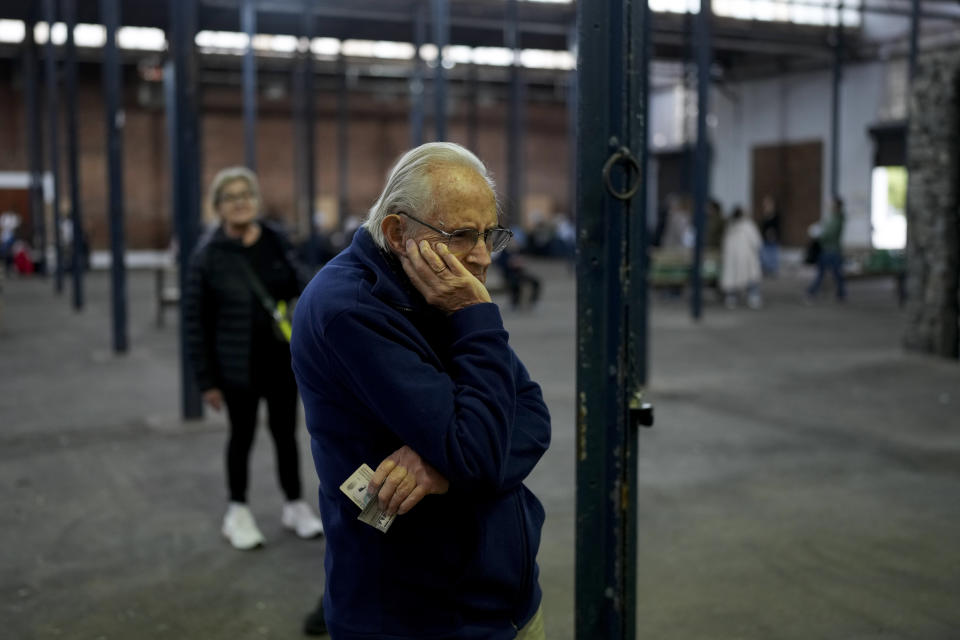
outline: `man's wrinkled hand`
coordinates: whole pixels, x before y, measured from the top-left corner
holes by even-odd
[[[437,243],[435,252],[427,241],[421,241],[418,246],[411,238],[406,243],[406,254],[400,256],[402,266],[414,286],[423,296],[427,303],[449,314],[468,306],[491,301],[490,295],[483,283],[469,271],[444,243]]]
[[[412,449],[405,445],[383,460],[377,468],[367,490],[372,495],[376,495],[381,508],[390,515],[407,513],[426,496],[432,494],[445,494],[449,489],[449,481],[423,459]]]

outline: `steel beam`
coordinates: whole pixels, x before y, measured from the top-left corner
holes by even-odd
[[[917,58],[918,52],[918,43],[920,19],[920,0],[911,0],[910,30],[908,80],[909,86],[911,86],[916,73]]]
[[[568,128],[567,132],[568,144],[568,210],[572,221],[575,222],[577,217],[577,166],[578,162],[577,145],[577,133],[578,99],[579,94],[578,81],[579,71],[575,68],[568,73],[567,100],[567,116]],[[577,29],[576,20],[569,29],[567,41],[569,50],[576,60],[578,56]]]
[[[124,220],[123,181],[123,152],[122,148],[124,120],[122,101],[121,63],[116,38],[120,23],[119,0],[100,0],[101,16],[106,32],[103,67],[106,132],[108,191],[108,215],[110,232],[111,258],[112,331],[114,353],[124,353],[128,350]]]
[[[423,0],[419,0],[416,7],[416,12],[414,20],[414,41],[415,53],[412,77],[410,83],[410,96],[411,100],[410,117],[410,147],[416,147],[424,142],[424,103],[425,89],[424,66],[421,51],[426,39],[427,8]]]
[[[640,426],[651,427],[653,421],[652,406],[645,402],[645,389],[648,378],[648,314],[649,226],[648,222],[649,184],[647,179],[649,158],[649,82],[652,53],[651,25],[652,15],[647,0],[634,0],[628,26],[628,37],[634,63],[628,66],[627,113],[630,148],[635,150],[639,166],[638,172],[639,188],[632,202],[626,226],[627,246],[624,251],[630,268],[626,290],[627,305],[625,359],[624,418],[626,425],[623,478],[629,499],[622,525],[624,530],[623,545],[625,621],[623,638],[634,640],[636,635],[638,515],[637,511],[639,431]]]
[[[40,115],[38,49],[34,36],[37,8],[35,4],[29,11],[29,18],[25,24],[25,33],[23,57],[23,68],[25,91],[25,115],[29,139],[28,153],[30,174],[29,185],[30,210],[32,231],[32,247],[44,258],[46,254],[46,238],[45,207],[43,189],[43,139]]]
[[[319,245],[317,224],[314,218],[316,211],[316,185],[315,120],[314,58],[311,46],[315,30],[314,16],[308,10],[314,4],[313,0],[303,0],[304,15],[302,21],[303,30],[301,36],[306,40],[307,46],[302,58],[301,78],[302,114],[301,127],[303,138],[303,195],[307,210],[309,235],[309,246],[315,247]],[[345,212],[337,211],[341,229],[345,218]]]
[[[577,220],[578,325],[577,334],[577,483],[575,628],[577,640],[635,638],[636,580],[636,484],[637,424],[650,422],[642,401],[647,359],[646,321],[647,307],[645,252],[646,234],[645,197],[641,190],[645,132],[644,127],[645,81],[643,77],[645,0],[614,0],[577,3],[579,91],[577,109],[577,159],[578,163]]]
[[[44,16],[49,28],[45,51],[46,98],[48,125],[49,162],[53,185],[52,216],[55,261],[54,280],[56,293],[61,293],[63,289],[63,278],[64,272],[62,238],[60,219],[60,166],[58,78],[56,49],[53,42],[53,26],[57,21],[56,0],[43,0]],[[45,264],[47,256],[42,256]]]
[[[478,65],[474,64],[470,64],[468,69],[467,88],[468,93],[467,100],[467,138],[468,148],[475,153],[478,153],[479,115],[479,80]]]
[[[712,11],[711,0],[701,0],[699,12],[695,19],[695,43],[697,78],[697,134],[695,151],[694,190],[694,205],[693,218],[695,233],[694,251],[690,276],[691,280],[691,315],[694,320],[699,320],[702,316],[702,282],[703,238],[705,227],[706,211],[710,190],[710,149],[706,122],[709,106],[710,72],[712,61],[711,28]]]
[[[341,55],[338,60],[339,83],[337,101],[337,147],[338,169],[338,209],[341,213],[342,221],[348,213],[349,167],[349,95],[348,70],[345,58]]]
[[[523,111],[523,89],[520,62],[520,45],[518,35],[518,17],[517,0],[507,0],[504,34],[504,46],[513,52],[513,61],[509,70],[510,79],[507,142],[507,219],[512,224],[522,224],[524,190],[522,157],[524,142]]]
[[[433,41],[438,50],[434,72],[434,108],[435,140],[442,141],[447,140],[447,101],[446,70],[443,63],[443,49],[447,46],[449,39],[449,11],[448,0],[431,0],[433,9]]]
[[[242,29],[247,35],[248,39],[243,61],[243,108],[244,120],[245,164],[250,170],[256,172],[257,149],[256,138],[257,112],[257,69],[253,42],[257,27],[257,16],[255,0],[242,0],[240,20]]]
[[[835,30],[834,57],[832,84],[831,117],[831,159],[830,180],[831,198],[835,200],[840,197],[839,185],[840,164],[839,160],[840,146],[840,115],[841,89],[843,70],[844,44],[844,30],[842,22],[842,16],[844,8],[843,1],[838,5],[838,23]]]
[[[348,6],[330,6],[317,2],[310,10],[311,14],[321,18],[354,19],[358,20],[391,23],[398,26],[409,22],[410,18],[409,13],[402,10],[372,9]],[[500,28],[497,19],[466,15],[452,16],[450,23],[453,28],[487,29],[494,33]],[[257,0],[261,11],[270,13],[303,15],[304,11],[299,0]],[[564,36],[566,29],[561,23],[531,20],[521,22],[522,31],[533,34]],[[863,13],[871,13],[883,15],[911,16],[911,8],[876,5],[864,3],[857,10]],[[921,11],[920,17],[925,20],[960,21],[960,14],[928,8]],[[807,6],[819,9],[825,8],[822,0],[780,0],[779,4],[794,6]],[[226,9],[235,9],[237,0],[202,0],[204,6]]]
[[[367,22],[394,23],[383,27],[392,31],[396,28],[410,23],[410,12],[404,7],[399,10],[390,10],[397,5],[403,7],[402,3],[380,2],[387,9],[372,9],[348,5],[339,7],[321,2],[314,2],[309,9],[305,9],[299,0],[258,0],[258,6],[263,13],[307,15],[338,20],[349,19]],[[459,28],[497,31],[502,28],[502,22],[496,19],[464,15],[448,18],[448,25]],[[545,35],[562,35],[565,31],[564,25],[534,20],[529,20],[521,23],[524,32]],[[203,0],[203,5],[225,9],[236,9],[236,0]]]
[[[166,97],[172,188],[172,205],[178,248],[179,282],[181,291],[187,290],[192,255],[199,236],[201,223],[200,146],[198,115],[199,103],[197,77],[197,62],[194,41],[197,30],[197,0],[179,0],[169,3],[168,60],[164,75]],[[202,417],[201,398],[187,350],[186,327],[181,304],[180,316],[181,405],[183,419],[198,419]],[[117,0],[103,0],[110,3]]]
[[[74,32],[76,24],[76,0],[62,0],[62,7],[67,33],[65,47],[66,120],[68,168],[70,183],[71,216],[72,234],[72,258],[71,262],[72,288],[72,303],[75,310],[82,310],[84,303],[84,293],[83,280],[85,269],[85,233],[80,196],[80,180],[78,166],[78,144],[77,115],[79,110],[77,98],[77,65]]]

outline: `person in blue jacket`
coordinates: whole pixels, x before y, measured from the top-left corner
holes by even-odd
[[[540,390],[510,346],[499,311],[483,285],[492,254],[509,243],[511,232],[500,225],[493,183],[480,159],[453,143],[428,143],[407,152],[391,170],[383,191],[349,246],[314,276],[296,307],[291,348],[319,481],[319,505],[326,532],[325,585],[321,614],[334,640],[358,638],[399,639],[462,639],[544,638],[536,557],[545,515],[541,503],[523,483],[550,444],[550,418]],[[357,519],[360,509],[338,488],[364,462],[376,471],[367,489],[396,520],[385,533]]]

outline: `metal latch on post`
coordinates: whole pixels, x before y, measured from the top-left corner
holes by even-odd
[[[629,200],[635,195],[639,188],[642,177],[639,163],[628,147],[620,145],[617,150],[613,152],[604,165],[602,172],[604,183],[607,190],[613,197],[624,201]],[[628,177],[632,169],[636,175],[634,182],[626,191],[618,191],[613,185],[611,179],[611,171],[616,164],[624,164]]]
[[[654,413],[652,403],[642,401],[642,392],[637,392],[630,400],[628,411],[629,424],[631,428],[646,427],[652,427],[654,423]]]

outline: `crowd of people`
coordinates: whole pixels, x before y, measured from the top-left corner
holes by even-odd
[[[702,246],[706,257],[718,263],[717,289],[726,307],[732,309],[743,303],[752,310],[763,307],[761,285],[763,278],[777,278],[781,267],[780,250],[782,239],[782,214],[775,199],[768,195],[762,198],[759,214],[756,218],[739,206],[734,206],[727,215],[718,201],[712,198],[708,203],[704,222]],[[813,303],[819,294],[826,273],[833,277],[837,301],[845,300],[844,261],[842,247],[845,214],[843,200],[837,197],[831,204],[830,212],[823,222],[812,225],[804,262],[816,268],[814,279],[806,289],[803,299],[808,304]],[[687,196],[671,194],[665,199],[665,206],[660,209],[652,239],[653,250],[679,251],[689,257],[696,240],[692,200]]]

